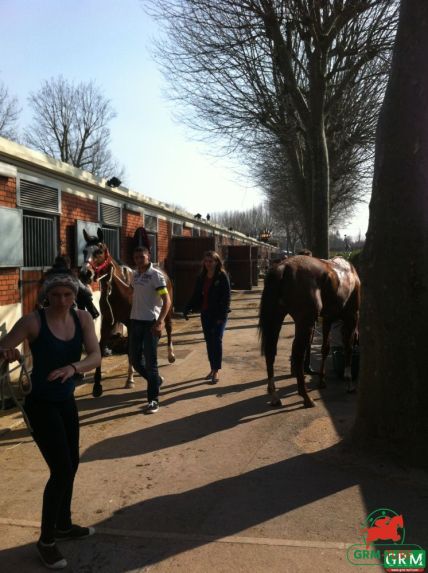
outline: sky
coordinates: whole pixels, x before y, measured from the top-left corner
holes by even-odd
[[[111,151],[120,164],[125,167],[126,187],[158,200],[179,206],[193,213],[210,213],[229,210],[247,210],[263,202],[263,192],[242,174],[245,170],[229,159],[214,157],[206,144],[196,142],[188,130],[173,119],[172,104],[163,95],[166,85],[151,52],[154,38],[159,34],[156,23],[143,10],[144,0],[0,0],[0,19],[3,23],[1,38],[0,63],[0,78],[12,94],[17,96],[22,110],[20,128],[30,123],[31,115],[27,102],[28,93],[37,91],[43,81],[61,75],[68,80],[75,82],[94,80],[111,103],[117,114],[111,125]],[[364,236],[367,226],[368,206],[362,206],[351,221],[340,230],[343,234]]]

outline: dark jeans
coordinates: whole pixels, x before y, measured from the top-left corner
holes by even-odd
[[[159,338],[152,333],[152,327],[155,321],[149,321],[131,320],[129,332],[129,359],[134,369],[143,377],[147,380],[147,398],[149,403],[154,400],[158,401],[159,391],[161,380],[158,372],[157,349]]]
[[[37,401],[27,397],[24,407],[33,430],[33,437],[50,469],[50,477],[44,489],[41,528],[41,540],[47,543],[54,542],[55,527],[64,531],[71,527],[71,504],[74,479],[79,463],[79,422],[76,404],[73,396],[64,401],[58,402]]]
[[[215,319],[211,318],[207,313],[201,312],[201,322],[206,343],[209,362],[212,370],[220,370],[222,363],[222,343],[223,335],[226,325],[227,320],[220,323]]]

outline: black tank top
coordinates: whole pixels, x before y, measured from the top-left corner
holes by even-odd
[[[48,381],[47,377],[50,372],[56,369],[80,360],[82,350],[83,338],[83,333],[80,321],[75,310],[70,308],[70,312],[73,317],[75,324],[75,333],[72,339],[65,341],[57,338],[49,329],[46,318],[45,309],[38,309],[41,324],[38,337],[30,344],[30,347],[33,359],[33,367],[31,376],[32,386],[32,390],[28,398],[42,399],[55,402],[65,400],[73,394],[75,386],[75,378],[71,377],[61,384],[60,380],[52,381]]]

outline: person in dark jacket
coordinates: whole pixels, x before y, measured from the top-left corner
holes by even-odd
[[[230,284],[220,256],[214,251],[206,251],[202,263],[202,270],[196,281],[193,295],[185,307],[184,316],[187,320],[189,312],[193,310],[200,310],[202,327],[207,348],[208,357],[211,369],[205,379],[216,385],[219,381],[219,373],[222,363],[222,341],[228,315],[230,311]]]

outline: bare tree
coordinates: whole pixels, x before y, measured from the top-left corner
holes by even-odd
[[[116,115],[109,100],[104,97],[93,81],[75,85],[60,76],[44,82],[39,91],[29,95],[29,103],[33,111],[33,123],[25,132],[25,140],[28,145],[49,155],[74,166],[88,171],[98,176],[109,177],[113,175],[118,176],[118,165],[113,159],[109,149],[110,139],[109,123]]]
[[[17,131],[17,124],[20,111],[17,98],[10,95],[8,90],[2,81],[0,83],[0,136],[12,140],[17,140],[18,136]]]
[[[156,16],[166,23],[166,41],[159,49],[160,60],[173,86],[172,97],[191,109],[192,115],[186,117],[189,124],[228,141],[229,150],[244,149],[256,150],[260,138],[270,134],[284,147],[291,177],[307,235],[315,253],[328,257],[328,229],[330,217],[330,187],[332,167],[329,152],[334,152],[333,135],[346,126],[334,116],[352,118],[352,113],[346,111],[350,94],[365,80],[379,81],[393,38],[395,22],[395,3],[388,0],[337,0],[331,2],[292,0],[218,0],[214,3],[203,0],[157,0],[151,4]],[[348,149],[363,149],[364,145],[352,128],[349,132]],[[370,105],[375,109],[380,100],[374,89]],[[361,97],[353,100],[355,104],[367,102]],[[362,119],[365,114],[357,113],[354,118]]]
[[[355,436],[365,445],[413,464],[424,466],[428,464],[428,387],[427,380],[428,364],[427,341],[428,306],[428,124],[426,95],[428,91],[426,64],[428,60],[428,3],[424,0],[402,0],[399,23],[390,77],[380,116],[376,144],[375,165],[368,234],[361,261],[364,285],[361,316],[361,363],[359,400]]]
[[[211,214],[211,221],[222,225],[225,227],[230,228],[257,239],[262,231],[267,230],[274,232],[278,227],[272,213],[264,205],[260,205],[244,211],[225,211]]]

